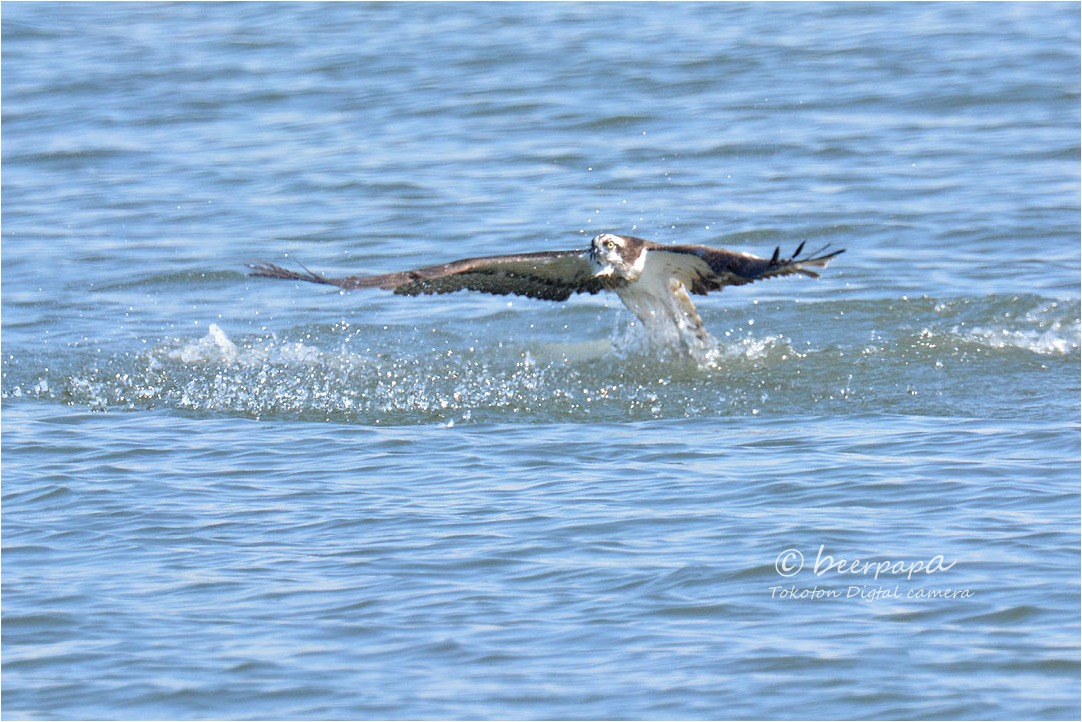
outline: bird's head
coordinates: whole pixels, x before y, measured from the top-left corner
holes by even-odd
[[[596,268],[596,276],[610,276],[634,281],[642,273],[645,247],[645,242],[637,238],[607,233],[603,233],[594,237],[591,242],[590,257]]]

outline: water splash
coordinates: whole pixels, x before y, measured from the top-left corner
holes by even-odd
[[[96,410],[152,408],[170,408],[203,415],[219,414],[372,423],[421,423],[459,421],[640,419],[725,413],[744,404],[749,394],[730,378],[732,371],[707,373],[694,362],[673,363],[644,348],[628,343],[615,352],[610,342],[575,344],[536,344],[520,349],[448,347],[414,355],[361,351],[348,335],[337,349],[265,337],[231,339],[221,327],[212,324],[202,338],[172,340],[148,351],[82,361],[67,372],[51,370],[21,381],[6,371],[5,397],[49,399]],[[779,337],[713,349],[714,361],[720,366],[722,358],[755,364],[788,346]]]
[[[643,335],[635,322],[619,321],[610,338],[581,341],[466,342],[454,329],[400,329],[348,324],[297,327],[275,334],[232,335],[213,323],[202,336],[168,339],[150,348],[112,353],[74,346],[58,357],[5,353],[2,399],[38,399],[98,410],[168,409],[198,416],[220,415],[380,424],[487,422],[617,421],[730,415],[877,412],[947,415],[1019,413],[1037,396],[1029,384],[1065,383],[1058,374],[1076,376],[1079,351],[1078,303],[1027,299],[995,298],[820,304],[806,311],[800,306],[759,307],[763,326],[786,333],[755,334],[750,317],[741,316],[694,357],[670,353]],[[792,341],[805,324],[829,324],[826,345]],[[1024,375],[1032,368],[1056,371],[1056,377]],[[484,338],[501,339],[498,318]]]
[[[223,362],[228,363],[236,361],[240,354],[236,345],[228,338],[223,330],[215,324],[210,324],[207,336],[173,351],[167,352],[168,357],[185,364],[213,362]]]

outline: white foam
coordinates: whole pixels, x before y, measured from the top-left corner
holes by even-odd
[[[996,349],[1017,348],[1044,355],[1066,355],[1079,350],[1079,324],[1065,328],[1057,321],[1047,330],[1011,330],[1003,328],[988,328],[980,327],[964,330],[957,326],[951,330],[963,339]]]

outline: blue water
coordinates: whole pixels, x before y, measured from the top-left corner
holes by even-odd
[[[1078,4],[3,4],[2,10],[3,712],[8,719],[428,718],[1079,718],[1080,14]],[[590,295],[561,304],[472,294],[411,298],[246,277],[245,263],[259,259],[341,275],[398,270],[467,256],[582,247],[601,230],[768,254],[804,241],[849,249],[818,279],[776,279],[696,300],[716,346],[696,362],[659,355],[616,298]]]

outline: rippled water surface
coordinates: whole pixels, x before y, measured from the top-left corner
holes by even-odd
[[[7,718],[1079,718],[1079,9],[1077,4],[31,4],[2,6],[3,711]],[[768,254],[806,241],[849,249],[817,279],[776,279],[696,300],[715,344],[698,360],[675,358],[649,342],[616,298],[585,296],[563,304],[469,294],[411,298],[246,277],[244,264],[260,258],[340,275],[397,270],[469,256],[584,247],[601,230]]]

